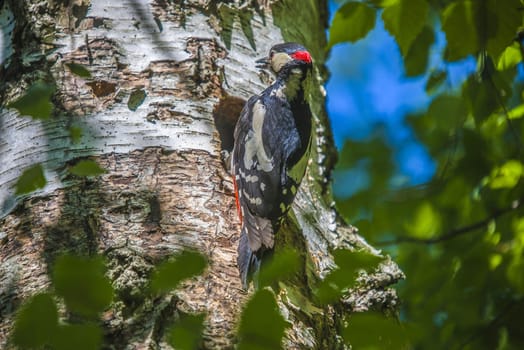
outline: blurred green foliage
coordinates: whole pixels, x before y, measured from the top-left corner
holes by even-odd
[[[34,119],[38,119],[45,120],[49,118],[53,109],[53,105],[51,101],[51,98],[55,91],[55,86],[42,81],[38,81],[31,85],[25,94],[15,101],[7,105],[8,108],[14,108],[22,115],[31,117]]]
[[[240,350],[282,349],[282,340],[285,331],[289,326],[280,313],[273,293],[267,289],[259,289],[251,298],[247,303],[242,313],[238,333],[239,343],[237,348]]]
[[[66,65],[72,73],[82,78],[91,78],[91,74],[88,69],[84,66],[79,64],[73,63],[68,63]]]
[[[150,282],[150,291],[155,294],[164,294],[175,290],[182,281],[202,274],[209,264],[206,257],[196,251],[184,250],[170,259],[161,263],[156,267],[151,275]],[[204,322],[205,314],[180,314],[178,319],[171,328],[169,332],[168,339],[169,343],[176,349],[181,350],[189,350],[201,348],[202,333],[204,326]]]
[[[98,165],[95,161],[91,160],[80,160],[73,166],[69,168],[69,172],[77,176],[97,176],[105,173],[105,170]]]
[[[379,137],[363,142],[347,142],[341,153],[338,168],[342,170],[364,165],[370,180],[369,185],[348,198],[339,198],[337,203],[341,212],[349,222],[354,223],[371,243],[385,248],[401,266],[407,277],[401,288],[403,329],[412,344],[407,348],[424,349],[523,349],[524,345],[522,314],[524,307],[524,224],[522,204],[524,191],[523,172],[523,151],[524,123],[523,82],[517,78],[516,65],[522,62],[522,44],[516,40],[522,27],[523,3],[519,0],[445,0],[370,0],[361,2],[346,1],[336,15],[331,28],[336,37],[352,24],[336,18],[352,18],[357,24],[368,20],[369,14],[361,11],[347,14],[347,9],[365,6],[375,9],[399,45],[408,75],[427,73],[430,77],[426,88],[433,100],[426,111],[406,118],[420,141],[424,143],[437,165],[437,173],[429,183],[413,188],[393,188],[392,184],[396,170],[388,145]],[[454,61],[472,55],[478,59],[477,72],[468,78],[457,92],[445,88],[446,70],[428,72],[427,57],[435,32],[441,26],[446,36],[445,60]],[[374,315],[352,315],[348,320],[347,339],[359,349],[406,348],[390,340],[392,345],[373,343],[374,331],[382,322]],[[352,36],[344,39],[351,42],[359,39]]]
[[[374,10],[365,3],[355,2],[349,2],[340,8],[336,13],[333,20],[332,27],[330,31],[330,35],[328,47],[330,47],[341,42],[353,42],[365,36],[375,25],[376,15]]]
[[[202,333],[204,328],[204,323],[205,314],[198,314],[196,315],[181,315],[179,320],[174,324],[170,331],[169,342],[176,350],[190,350],[199,349],[201,346]]]
[[[51,294],[36,294],[19,310],[12,336],[14,344],[22,348],[37,348],[49,343],[58,326],[58,313],[56,305]]]
[[[79,143],[80,140],[83,134],[83,132],[82,128],[75,126],[71,126],[69,129],[69,136],[72,142],[75,143]]]
[[[178,287],[179,283],[186,279],[199,275],[203,273],[208,264],[206,258],[198,252],[186,250],[177,255],[172,259],[166,261],[157,266],[152,274],[150,286],[153,293],[165,293],[175,289]]]
[[[53,103],[52,98],[56,89],[56,85],[39,80],[31,85],[24,94],[13,102],[7,104],[8,108],[16,109],[19,114],[23,116],[28,116],[36,120],[46,121],[51,117],[53,110]],[[44,188],[47,183],[42,164],[38,163],[25,170],[18,179],[15,185],[15,195],[21,195],[30,193],[39,189]],[[94,160],[81,160],[73,166],[69,168],[69,172],[77,176],[97,176],[106,172]],[[73,63],[65,64],[72,73],[82,78],[90,78],[91,76],[87,68],[81,65]],[[69,135],[72,143],[78,143],[82,136],[82,128],[75,126],[69,126]],[[142,99],[139,104],[144,100]]]
[[[275,283],[292,275],[299,269],[299,256],[298,252],[290,248],[285,248],[280,251],[277,251],[274,255],[261,270],[258,277],[258,287],[262,288],[266,286],[270,286]]]
[[[42,188],[46,185],[47,181],[45,177],[42,165],[38,163],[25,170],[22,174],[18,179],[15,185],[15,194],[18,195],[26,194],[34,191],[38,189]]]
[[[347,317],[346,326],[343,331],[344,339],[351,344],[354,349],[364,350],[403,349],[407,349],[409,345],[407,342],[406,330],[403,325],[390,319],[386,319],[382,314],[371,312],[365,313],[356,313]]]
[[[56,294],[47,293],[34,295],[19,309],[12,335],[12,341],[18,348],[25,349],[41,348],[58,350],[69,349],[95,350],[100,348],[102,341],[102,330],[96,322],[99,314],[108,307],[113,297],[113,289],[109,280],[105,275],[105,266],[102,257],[79,257],[68,255],[64,255],[57,258],[53,266],[52,283]],[[69,312],[76,315],[74,324],[59,321],[57,301],[60,297],[63,300]]]
[[[136,111],[139,106],[143,103],[147,95],[144,89],[134,89],[131,93],[128,100],[128,104],[127,102],[128,108],[132,111]]]
[[[335,263],[338,266],[330,272],[318,285],[315,294],[321,304],[335,303],[341,298],[344,292],[356,285],[358,275],[357,274],[360,270],[367,271],[373,271],[378,267],[378,263],[384,258],[372,255],[366,252],[355,252],[347,250],[339,249],[333,252]]]
[[[96,324],[85,323],[83,324],[67,324],[59,325],[54,335],[52,344],[54,350],[68,350],[72,349],[79,350],[85,350],[100,349],[102,344],[102,329]]]
[[[18,348],[72,349],[93,350],[102,348],[102,329],[99,324],[99,315],[109,307],[114,297],[114,289],[106,273],[105,260],[101,256],[85,257],[65,254],[56,258],[52,268],[52,286],[55,294],[46,293],[34,295],[19,309],[11,339]],[[166,292],[174,290],[183,280],[201,274],[207,266],[207,261],[202,254],[192,251],[183,251],[172,259],[160,264],[151,275],[150,283],[154,292]],[[182,314],[170,329],[168,341],[179,350],[199,349],[205,314],[190,315]],[[57,301],[63,301],[69,314],[74,316],[69,320],[59,320]],[[74,323],[66,322],[73,319]]]
[[[57,258],[52,273],[52,279],[56,294],[62,297],[68,309],[72,312],[77,313],[87,318],[93,318],[109,306],[113,298],[113,289],[109,280],[105,275],[105,265],[102,257],[89,258],[79,257],[71,255],[62,255]]]

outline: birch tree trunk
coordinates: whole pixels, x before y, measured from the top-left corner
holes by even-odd
[[[221,145],[227,148],[228,132],[245,99],[267,87],[269,78],[256,70],[254,60],[266,54],[274,43],[297,40],[309,48],[315,60],[314,82],[309,97],[315,117],[314,152],[294,206],[295,228],[290,227],[287,239],[304,251],[303,270],[307,278],[295,281],[294,289],[307,297],[311,291],[311,280],[325,275],[333,265],[330,251],[335,248],[363,249],[379,254],[358,235],[356,229],[343,224],[335,212],[329,185],[329,174],[334,162],[334,150],[323,102],[325,28],[327,19],[326,1],[260,1],[70,0],[31,1],[7,0],[1,6],[0,23],[2,27],[0,137],[0,348],[10,348],[9,337],[18,308],[26,298],[49,287],[50,265],[58,255],[68,251],[84,255],[103,254],[107,259],[110,278],[116,291],[116,300],[103,317],[106,343],[120,349],[166,348],[166,328],[180,313],[207,312],[204,346],[209,349],[231,348],[235,342],[235,329],[243,303],[250,295],[242,292],[236,264],[236,247],[240,229],[235,207],[231,179],[221,160]],[[375,273],[361,276],[360,284],[340,304],[309,312],[297,308],[283,290],[277,295],[281,312],[293,326],[286,334],[285,349],[320,349],[343,348],[338,332],[344,307],[356,312],[372,309],[395,312],[398,297],[389,287],[402,277],[402,272],[388,259]],[[155,263],[189,246],[207,255],[210,265],[205,274],[184,283],[176,293],[154,299],[145,292],[148,275]],[[56,84],[53,118],[46,121],[35,121],[5,107],[39,78]],[[15,196],[13,186],[23,171],[37,162],[43,164],[48,185],[26,197]],[[108,171],[100,177],[80,179],[66,172],[68,165],[85,156],[95,160]],[[66,65],[72,63],[86,66],[92,78],[79,78]],[[68,132],[72,125],[84,133],[79,143],[72,142]]]

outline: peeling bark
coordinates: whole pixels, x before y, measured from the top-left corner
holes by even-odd
[[[345,347],[337,334],[343,308],[357,312],[374,308],[394,314],[398,300],[390,286],[404,277],[394,262],[387,260],[373,275],[361,274],[360,283],[338,305],[304,310],[293,304],[297,296],[309,296],[313,283],[334,267],[330,251],[335,248],[363,249],[380,255],[336,215],[329,189],[329,173],[333,165],[333,148],[323,104],[321,86],[324,74],[322,46],[326,4],[322,1],[307,3],[312,8],[296,12],[296,1],[222,3],[202,0],[175,2],[160,0],[83,1],[25,2],[5,1],[4,6],[15,17],[14,27],[3,26],[11,31],[2,50],[0,95],[4,104],[17,98],[33,82],[41,78],[56,83],[55,116],[48,121],[33,121],[5,108],[0,109],[0,205],[0,348],[11,348],[8,338],[18,306],[28,297],[49,287],[49,269],[56,256],[64,252],[105,255],[117,299],[102,317],[107,342],[117,348],[167,348],[165,334],[170,323],[182,313],[206,312],[205,347],[211,349],[232,348],[240,308],[248,295],[241,290],[236,263],[236,247],[240,228],[234,205],[231,179],[221,160],[221,146],[229,148],[224,137],[244,99],[262,90],[270,77],[258,74],[253,60],[267,53],[273,44],[294,39],[310,46],[317,64],[310,96],[315,117],[315,150],[294,206],[294,216],[278,236],[277,247],[291,243],[302,250],[302,271],[276,291],[282,313],[293,325],[284,341],[287,349],[320,349]],[[146,292],[147,279],[154,264],[187,247],[198,249],[209,258],[210,266],[204,275],[185,282],[178,292],[152,299]],[[43,190],[21,198],[14,195],[13,186],[23,170],[36,163],[43,163],[48,184]],[[82,157],[94,158],[108,173],[94,179],[79,179],[66,172],[68,165]],[[68,63],[82,64],[93,74],[88,80],[77,77],[67,67]],[[134,110],[127,104],[134,91],[145,91],[145,100]],[[70,141],[68,127],[79,126],[84,133],[80,143]],[[282,21],[286,16],[296,21],[295,26]]]

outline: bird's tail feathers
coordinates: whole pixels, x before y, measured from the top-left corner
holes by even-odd
[[[257,274],[260,268],[261,260],[255,253],[251,250],[245,226],[242,230],[238,246],[237,264],[239,269],[242,286],[244,290],[248,290],[249,282],[253,279],[253,275]]]
[[[258,275],[263,260],[268,251],[271,251],[274,245],[274,230],[272,222],[270,219],[254,216],[247,210],[245,214],[238,246],[238,253],[237,262],[243,287],[246,291],[252,279],[257,289]]]
[[[250,249],[255,252],[262,248],[273,248],[274,244],[274,233],[272,221],[270,219],[259,217],[253,215],[247,211],[244,219],[243,232],[245,229],[245,232]]]

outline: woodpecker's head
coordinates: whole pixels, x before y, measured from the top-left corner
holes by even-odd
[[[296,43],[281,43],[273,46],[270,51],[269,56],[256,61],[258,68],[269,68],[277,75],[285,68],[293,69],[294,68],[300,68],[303,70],[311,69],[312,63],[311,55],[304,46]]]

